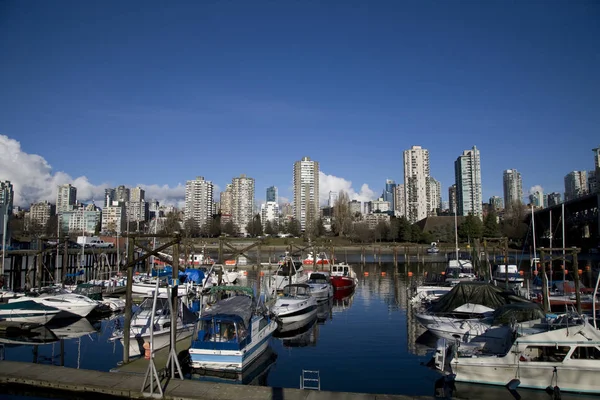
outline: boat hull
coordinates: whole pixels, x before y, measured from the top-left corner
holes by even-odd
[[[150,292],[156,291],[156,284],[148,283],[150,284],[144,283],[132,283],[132,293],[142,294],[146,295]],[[178,295],[187,295],[189,289],[184,285],[178,285]],[[160,295],[161,293],[167,293],[167,287],[159,287],[158,291]]]
[[[192,346],[189,350],[190,358],[190,366],[194,369],[203,369],[219,371],[230,371],[241,372],[262,354],[267,350],[273,333],[277,328],[277,324],[273,321],[259,333],[256,341],[252,341],[249,345],[242,349],[236,350],[216,350],[196,348]]]
[[[45,325],[46,324],[60,313],[60,310],[52,311],[39,311],[23,309],[16,310],[12,310],[9,312],[0,312],[0,320],[12,322],[28,323]]]
[[[461,382],[503,386],[515,378],[520,380],[519,388],[544,389],[551,384],[554,374],[555,363],[534,363],[518,362],[514,364],[490,363],[490,357],[482,357],[478,363],[471,363],[451,362],[452,372],[456,375],[455,380]],[[578,366],[559,365],[557,368],[558,372],[559,386],[561,391],[579,393],[600,393],[600,383],[597,369],[587,370]]]
[[[307,307],[289,312],[277,314],[277,318],[281,321],[282,325],[280,331],[286,327],[284,326],[290,323],[303,321],[311,318],[316,315],[318,306],[314,304]]]
[[[356,285],[356,280],[350,277],[338,276],[335,276],[331,277],[331,283],[335,290],[350,289],[355,287]]]
[[[150,333],[148,332],[141,335],[130,336],[129,353],[130,357],[136,357],[142,355],[145,351],[143,347],[144,343],[150,341]],[[171,338],[171,330],[164,330],[153,334],[153,350],[156,351],[165,347],[170,346]],[[187,338],[191,336],[194,329],[193,323],[191,325],[178,328],[176,336],[176,342]]]

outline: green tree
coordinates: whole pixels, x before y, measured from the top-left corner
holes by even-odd
[[[390,220],[390,228],[387,239],[390,241],[395,242],[398,240],[399,236],[399,227],[400,223],[398,218],[392,217]]]
[[[525,223],[526,209],[520,202],[509,204],[505,210],[504,217],[500,225],[500,229],[501,233],[512,241],[517,243],[521,243],[527,232],[529,226]]]
[[[497,215],[494,209],[491,209],[483,219],[483,237],[487,237],[494,238],[500,236],[500,232]]]
[[[221,234],[221,215],[219,214],[215,214],[214,216],[213,214],[213,219],[211,225],[210,224],[209,235],[211,237],[219,237]]]
[[[363,222],[358,223],[354,224],[353,235],[353,239],[361,243],[368,243],[372,241],[373,236],[373,232],[369,228],[367,223]]]
[[[171,235],[181,230],[180,222],[177,213],[171,212],[166,215],[165,222],[162,229],[162,233]]]
[[[469,241],[472,239],[478,239],[482,237],[483,227],[482,222],[480,218],[470,213],[470,214],[466,216],[462,223],[458,227],[458,232],[459,238],[463,241]]]
[[[234,236],[237,235],[238,231],[236,225],[232,222],[234,221],[229,220],[224,224],[222,229],[222,233],[226,234],[230,236]]]
[[[263,232],[261,219],[260,214],[256,214],[252,219],[246,226],[246,231],[250,236],[254,237],[262,235]]]
[[[400,241],[405,242],[411,242],[412,240],[412,229],[411,224],[405,216],[403,216],[398,219],[398,236]]]
[[[352,221],[353,217],[350,208],[350,202],[348,194],[343,190],[339,192],[338,197],[334,205],[333,209],[333,213],[334,221],[332,225],[332,229],[335,235],[342,237],[347,236],[351,232],[352,228]]]
[[[201,234],[201,229],[197,221],[191,218],[187,219],[184,223],[183,232],[183,236],[189,238],[193,237],[197,237]],[[207,230],[207,226],[204,226],[202,230]]]
[[[326,232],[323,219],[319,218],[314,225],[313,231],[314,236],[317,238],[324,236]]]
[[[422,239],[422,231],[420,227],[416,224],[412,224],[410,227],[411,240],[409,240],[413,243],[419,243]]]
[[[268,219],[265,223],[264,233],[267,235],[273,235],[275,234],[275,230],[273,228],[272,222],[269,220]]]
[[[378,241],[382,241],[388,237],[390,231],[390,227],[388,223],[385,221],[379,221],[375,228],[373,233],[375,241],[380,240]]]
[[[301,233],[301,226],[299,221],[294,218],[292,218],[287,222],[286,227],[286,233],[287,233],[295,237],[299,237]]]

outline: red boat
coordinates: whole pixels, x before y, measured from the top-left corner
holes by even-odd
[[[356,275],[351,266],[345,263],[341,263],[339,264],[333,264],[331,267],[331,281],[332,285],[336,291],[340,290],[351,289],[355,288],[358,282]]]
[[[313,257],[313,253],[308,253],[307,258],[303,260],[303,264],[306,265],[314,265],[312,264],[321,265],[329,265],[330,261],[326,254],[326,253],[323,252],[318,254],[316,261]]]

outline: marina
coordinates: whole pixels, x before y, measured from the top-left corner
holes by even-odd
[[[362,396],[381,394],[430,398],[441,375],[425,366],[435,351],[436,342],[424,343],[422,336],[426,331],[417,321],[414,308],[410,303],[411,286],[418,276],[423,276],[425,269],[429,273],[442,272],[446,263],[435,263],[395,267],[392,263],[355,265],[358,284],[352,293],[343,297],[333,297],[330,302],[321,305],[316,321],[290,334],[286,332],[272,337],[268,351],[247,371],[227,373],[194,373],[185,367],[186,351],[190,345],[190,338],[178,341],[176,351],[179,355],[186,380],[202,383],[229,383],[236,386],[244,385],[273,387],[299,391],[299,381],[303,370],[319,371],[321,392],[351,393],[367,393]],[[46,366],[63,366],[68,368],[134,376],[139,380],[128,381],[138,383],[140,393],[142,379],[148,368],[148,361],[143,357],[135,358],[130,362],[122,365],[122,347],[109,340],[115,327],[123,319],[118,315],[94,320],[82,319],[94,327],[92,332],[49,337],[46,343],[27,344],[23,343],[3,344],[3,359]],[[249,287],[256,286],[261,277],[259,271],[248,268],[238,284]],[[168,357],[168,347],[155,352],[154,362],[161,374]],[[476,385],[477,393],[498,392],[494,387]],[[461,391],[459,384],[453,398],[468,398],[471,388],[467,392]],[[580,398],[581,396],[563,393],[563,398]],[[268,392],[256,391],[256,398],[268,398],[259,396]],[[133,387],[127,396],[135,396]],[[166,398],[172,395],[167,386]],[[123,378],[115,378],[114,382],[121,382]],[[69,331],[61,325],[61,332]]]

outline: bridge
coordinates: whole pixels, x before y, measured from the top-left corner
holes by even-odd
[[[563,208],[564,206],[565,247],[579,247],[585,252],[594,252],[600,251],[600,215],[598,211],[600,207],[600,194],[591,194],[534,212],[534,219],[536,242],[536,247],[543,247],[562,246],[563,238]],[[531,214],[525,222],[531,224]],[[531,235],[531,226],[528,234]]]

